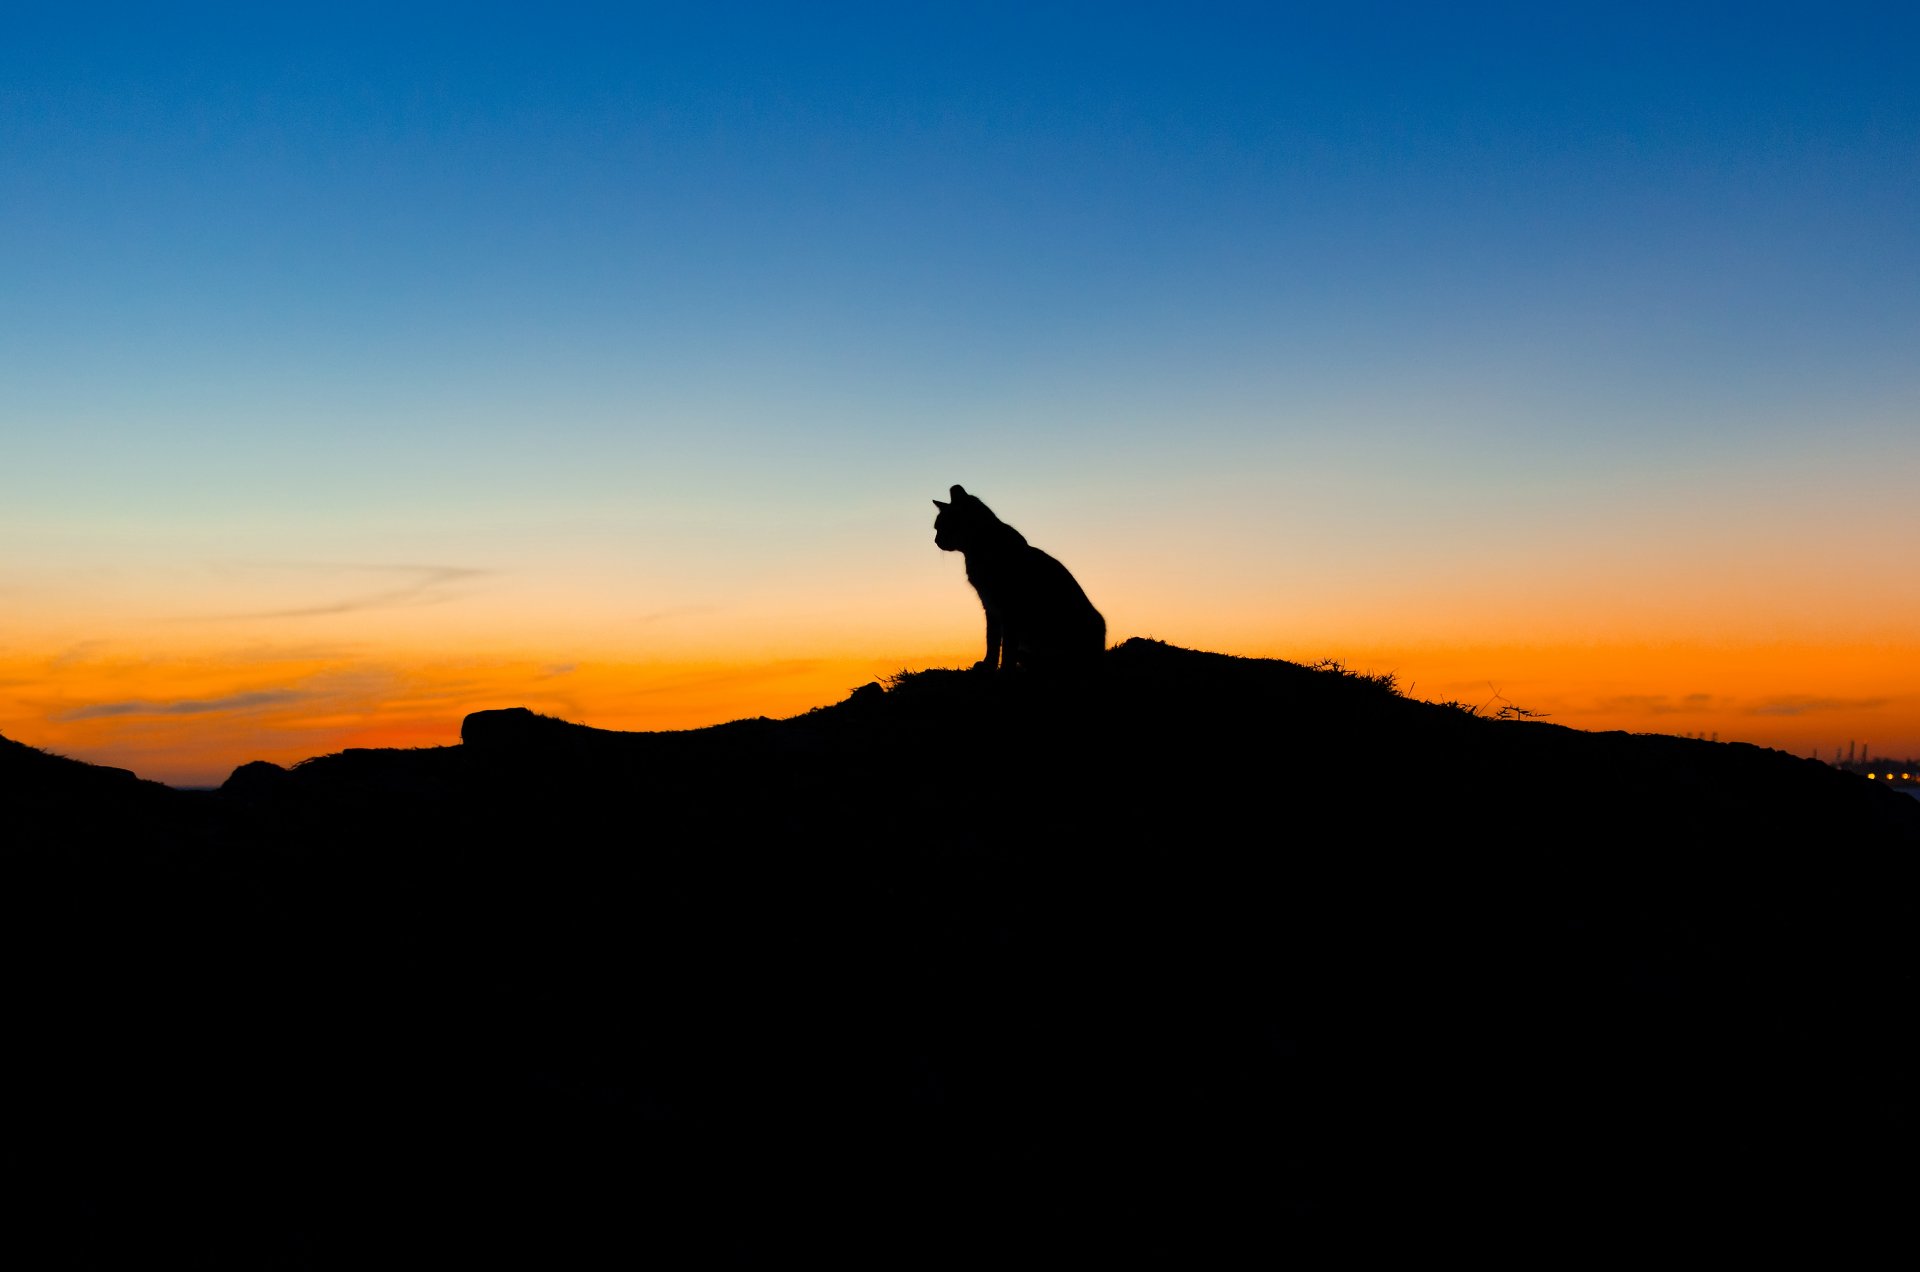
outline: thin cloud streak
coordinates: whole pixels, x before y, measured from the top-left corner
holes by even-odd
[[[1807,695],[1781,695],[1746,701],[1703,693],[1693,693],[1681,696],[1656,694],[1618,695],[1597,701],[1598,709],[1607,713],[1658,716],[1711,712],[1768,717],[1794,717],[1822,713],[1872,711],[1889,706],[1894,700],[1885,696],[1855,698]]]
[[[1886,707],[1891,700],[1886,698],[1846,699],[1803,696],[1790,696],[1769,700],[1749,708],[1748,714],[1767,716],[1782,716],[1795,717],[1808,714],[1841,711],[1867,711]]]
[[[167,702],[132,700],[96,704],[75,709],[56,716],[60,721],[76,721],[109,717],[142,715],[165,716],[198,715],[249,710],[307,700],[311,694],[294,690],[269,690],[233,694],[218,698]]]
[[[313,605],[270,610],[187,617],[176,621],[245,621],[291,619],[328,616],[379,609],[436,605],[457,599],[461,596],[444,590],[460,582],[496,573],[489,569],[428,565],[400,565],[316,564],[260,567],[287,570],[322,570],[340,572],[412,575],[400,585]]]
[[[1676,698],[1671,695],[1650,694],[1646,695],[1620,695],[1600,700],[1597,704],[1599,710],[1612,713],[1658,715],[1696,713],[1713,709],[1716,704],[1715,696],[1705,693],[1693,693]]]

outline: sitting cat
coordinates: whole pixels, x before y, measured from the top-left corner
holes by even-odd
[[[948,502],[936,501],[935,539],[939,548],[964,554],[967,577],[978,593],[986,616],[986,653],[975,669],[1054,668],[1092,661],[1105,649],[1105,622],[1066,567],[1048,554],[1028,544],[1020,532],[999,520],[983,502],[954,484]]]

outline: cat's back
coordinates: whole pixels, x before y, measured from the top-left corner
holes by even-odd
[[[1105,621],[1072,573],[1063,563],[1039,548],[1027,544],[1019,555],[1016,608],[1021,609],[1030,628],[1029,640],[1037,654],[1061,657],[1096,656],[1105,649]]]

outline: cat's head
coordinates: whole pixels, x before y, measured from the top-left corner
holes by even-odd
[[[982,501],[966,492],[962,486],[955,484],[950,489],[950,502],[933,501],[938,511],[934,525],[936,546],[947,551],[966,551],[978,542],[982,533],[999,524],[998,519]]]

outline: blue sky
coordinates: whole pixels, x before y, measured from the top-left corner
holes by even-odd
[[[1735,410],[1899,374],[1917,328],[1912,25],[1892,7],[1605,7],[1556,19],[1523,5],[1441,14],[1425,6],[1340,6],[1336,19],[1268,6],[966,6],[934,16],[874,6],[719,6],[707,13],[465,6],[263,11],[68,10],[10,33],[4,56],[9,379],[26,405],[125,417],[129,405],[175,411],[188,435],[302,409],[453,434],[544,411],[630,422],[636,399],[670,413],[695,405],[717,426],[794,399],[828,417],[797,422],[854,444],[897,436],[901,410],[944,411],[1095,386],[1119,404],[1200,395],[1350,393],[1356,380],[1461,373],[1625,408],[1693,391]]]

